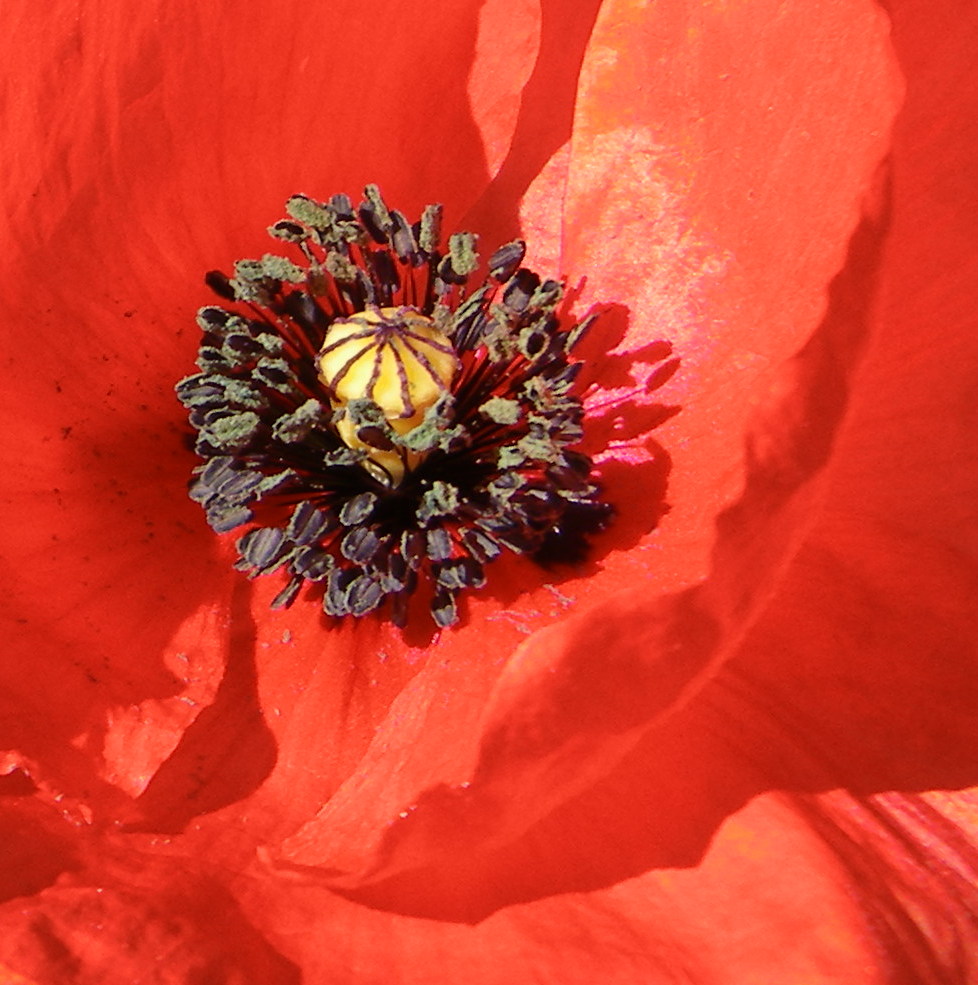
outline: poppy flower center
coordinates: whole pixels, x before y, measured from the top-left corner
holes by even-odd
[[[421,454],[403,449],[376,447],[358,436],[356,422],[345,410],[351,400],[366,397],[374,402],[397,434],[404,435],[422,423],[424,414],[449,388],[460,363],[449,340],[431,320],[410,307],[368,310],[333,322],[326,334],[318,359],[319,376],[333,396],[333,404],[340,412],[337,419],[337,431],[349,447],[365,451],[368,460],[364,465],[385,481],[395,485],[400,483],[407,467],[417,467]]]
[[[202,505],[212,528],[221,534],[244,526],[236,566],[253,576],[283,570],[289,580],[272,605],[290,606],[305,585],[321,583],[323,610],[332,617],[362,616],[387,604],[391,620],[404,626],[411,597],[422,591],[439,627],[458,621],[457,596],[485,584],[484,566],[507,549],[542,562],[579,560],[590,535],[606,526],[612,511],[600,498],[590,459],[574,447],[582,439],[583,407],[573,388],[581,366],[569,356],[591,321],[565,327],[557,315],[564,288],[522,267],[524,244],[508,243],[490,255],[484,282],[469,288],[479,264],[476,236],[457,232],[441,248],[440,206],[429,206],[415,224],[387,206],[374,185],[358,208],[343,194],[323,203],[298,195],[287,202],[288,216],[268,229],[293,253],[236,262],[233,277],[212,271],[205,280],[229,306],[206,306],[197,315],[202,334],[197,373],[177,384],[177,396],[188,409],[202,463],[195,471],[189,494]]]

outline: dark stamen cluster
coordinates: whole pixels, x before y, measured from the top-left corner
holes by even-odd
[[[374,185],[357,209],[344,194],[323,204],[301,195],[287,201],[288,217],[269,228],[271,235],[289,244],[295,259],[272,255],[236,263],[233,278],[213,271],[206,281],[232,307],[204,307],[197,316],[203,335],[197,361],[200,371],[176,386],[197,433],[196,452],[206,461],[196,468],[189,495],[203,506],[212,529],[222,533],[249,524],[238,544],[238,567],[254,576],[285,568],[289,581],[272,605],[290,606],[305,582],[323,582],[323,608],[329,616],[363,616],[389,599],[392,621],[404,626],[410,597],[427,582],[433,619],[440,627],[456,623],[458,593],[485,584],[484,566],[505,548],[544,560],[581,557],[586,536],[607,524],[611,508],[599,501],[590,459],[573,448],[582,438],[583,408],[573,389],[581,364],[568,359],[589,321],[566,330],[555,317],[563,286],[521,267],[525,246],[513,241],[490,256],[486,281],[470,291],[468,281],[479,265],[474,235],[455,233],[441,249],[439,206],[429,206],[416,224],[386,206]],[[413,465],[396,485],[365,465],[370,452],[348,446],[337,431],[337,400],[317,374],[316,361],[331,323],[373,308],[406,308],[428,317],[451,341],[460,365],[454,381],[417,427],[399,435],[371,399],[350,400],[343,409],[364,446],[407,453]]]

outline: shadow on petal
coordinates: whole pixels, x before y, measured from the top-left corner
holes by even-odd
[[[502,242],[519,235],[518,205],[527,189],[551,157],[570,138],[581,65],[600,6],[600,0],[543,0],[540,47],[534,69],[522,92],[519,114],[509,151],[500,169],[483,194],[466,215],[460,228],[471,228],[498,238]],[[560,202],[551,205],[559,211]]]
[[[0,875],[0,902],[34,894],[51,885],[63,875],[80,867],[79,854],[73,840],[76,831],[55,808],[31,796],[34,791],[33,784],[18,770],[1,778],[0,791],[0,842],[3,846],[3,866]]]
[[[159,768],[133,808],[135,818],[126,825],[128,830],[178,833],[197,815],[211,812],[242,799],[257,789],[274,767],[276,760],[275,740],[264,720],[257,696],[255,666],[256,627],[250,613],[251,584],[241,578],[233,591],[231,607],[232,629],[225,672],[212,704],[205,708],[187,728],[175,750]]]

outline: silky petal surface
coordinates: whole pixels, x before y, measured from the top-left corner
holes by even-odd
[[[456,637],[439,643],[423,672],[401,694],[359,768],[312,822],[284,845],[283,862],[323,870],[341,887],[383,881],[438,859],[471,860],[472,852],[497,850],[613,767],[649,725],[737,645],[748,622],[768,597],[807,525],[813,490],[842,411],[823,395],[845,384],[844,371],[824,352],[844,329],[834,311],[825,316],[825,283],[845,259],[846,242],[875,177],[900,88],[888,58],[886,23],[872,7],[834,4],[786,18],[772,7],[766,30],[758,28],[759,10],[704,13],[678,4],[646,9],[606,4],[587,52],[571,150],[563,261],[631,305],[619,353],[594,357],[597,380],[603,364],[630,367],[632,393],[614,407],[624,426],[649,408],[633,395],[649,384],[640,351],[666,326],[676,336],[681,369],[666,385],[684,404],[670,426],[685,433],[674,471],[684,491],[657,532],[606,556],[587,584],[588,609],[537,631],[506,662],[483,704],[475,691],[435,711],[426,683],[434,680],[434,695],[456,693]],[[772,112],[772,74],[764,57],[751,61],[731,88],[732,51],[753,50],[760,37],[773,59],[792,42],[811,60],[791,59],[797,85],[780,73]],[[629,493],[654,461],[625,446],[608,466],[610,495],[618,475],[627,475]],[[814,148],[823,148],[825,180],[801,199],[796,193],[799,170],[813,167]],[[818,83],[850,112],[823,116],[811,79],[826,64]],[[762,196],[753,192],[775,133],[781,148]],[[474,906],[493,906],[479,862],[470,872]],[[623,498],[623,525],[640,523],[642,498]],[[704,576],[709,561],[696,551],[712,547],[714,569],[703,586],[677,592]],[[850,142],[853,159],[836,168],[834,147],[839,139]],[[677,149],[692,145],[699,163],[683,172]],[[636,260],[645,241],[655,245],[645,277]],[[694,303],[708,297],[711,322],[697,321]],[[673,79],[696,79],[691,92],[672,93]],[[663,62],[661,90],[648,66],[657,56]],[[772,272],[766,269],[782,252],[791,259]],[[810,426],[810,413],[824,411],[821,427]],[[739,226],[732,219],[735,203],[747,216]],[[815,340],[796,360],[788,358],[811,337]],[[712,527],[719,509],[727,508],[726,523]],[[713,116],[695,112],[697,104],[714,107]],[[794,209],[785,213],[784,196],[793,196]],[[636,77],[654,80],[637,91]],[[432,657],[451,657],[443,670]]]

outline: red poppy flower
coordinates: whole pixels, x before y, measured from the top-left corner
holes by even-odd
[[[629,0],[398,4],[83,4],[5,8],[1,281],[6,322],[4,467],[6,643],[2,671],[4,869],[0,969],[15,982],[937,982],[969,981],[978,934],[975,787],[973,366],[975,111],[975,15],[903,0],[709,5]],[[372,180],[408,215],[439,199],[452,226],[475,229],[491,247],[523,234],[535,268],[567,277],[578,311],[610,304],[588,345],[588,439],[619,517],[580,566],[543,571],[524,558],[500,560],[453,630],[325,618],[315,604],[269,611],[280,582],[243,579],[184,491],[194,463],[172,387],[192,366],[202,272],[266,250],[264,231],[290,193],[354,193]]]

